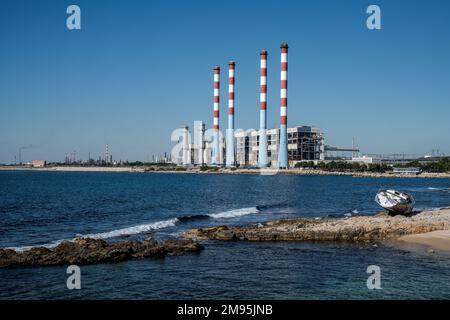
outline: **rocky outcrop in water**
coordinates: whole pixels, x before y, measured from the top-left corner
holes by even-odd
[[[384,213],[373,216],[363,216],[335,219],[323,219],[319,220],[311,219],[277,220],[258,225],[234,227],[221,226],[209,228],[195,229],[183,233],[183,237],[189,239],[205,239],[230,241],[235,240],[264,241],[290,240],[297,241],[373,241],[395,239],[403,235],[424,233],[432,231],[450,229],[450,209],[443,209],[438,211],[428,211],[410,216],[390,216]]]
[[[167,240],[162,242],[158,242],[151,237],[143,241],[127,241],[113,244],[109,244],[105,241],[100,239],[81,238],[70,242],[66,241],[60,244],[53,249],[49,249],[44,247],[36,247],[26,251],[17,251],[9,249],[0,249],[0,267],[15,266],[34,266],[38,265],[41,266],[75,264],[91,264],[107,262],[117,262],[135,258],[142,258],[158,256],[162,257],[168,255],[178,255],[202,250],[203,246],[190,240]]]

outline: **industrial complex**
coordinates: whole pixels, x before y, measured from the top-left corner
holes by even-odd
[[[287,168],[300,161],[316,161],[325,160],[325,152],[324,135],[320,129],[308,126],[296,126],[288,128],[287,124],[288,54],[288,46],[285,42],[280,45],[281,54],[280,59],[281,64],[280,83],[280,128],[267,129],[267,63],[268,53],[264,49],[260,54],[260,130],[238,130],[234,128],[235,69],[236,65],[234,61],[230,61],[228,65],[228,125],[225,136],[220,133],[219,123],[220,113],[219,109],[220,101],[220,66],[215,66],[213,70],[213,125],[211,134],[206,134],[205,123],[196,121],[193,144],[189,139],[190,135],[188,126],[183,128],[182,147],[182,156],[177,164],[186,166],[195,165],[204,165],[234,167],[261,167]]]

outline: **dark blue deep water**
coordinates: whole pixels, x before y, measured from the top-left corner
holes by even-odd
[[[145,232],[154,229],[158,238],[176,237],[180,231],[196,227],[223,224],[246,224],[281,218],[362,215],[372,214],[380,211],[373,199],[378,189],[388,187],[410,192],[415,196],[418,210],[450,206],[450,179],[382,179],[338,177],[162,174],[154,173],[81,173],[0,171],[0,247],[22,248],[39,245],[54,246],[62,240],[82,235],[116,241],[123,237],[142,238]],[[204,241],[205,250],[198,254],[152,259],[135,260],[119,263],[82,266],[82,290],[70,290],[66,289],[66,267],[25,267],[0,269],[0,299],[198,299],[202,298],[283,299],[349,299],[450,298],[450,256],[442,253],[428,254],[426,250],[406,248],[394,243],[373,245],[368,244],[270,242],[252,243]],[[381,268],[382,290],[368,290],[366,269],[370,265],[377,265]]]

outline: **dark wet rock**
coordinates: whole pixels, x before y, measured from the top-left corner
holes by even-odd
[[[36,247],[26,251],[16,251],[9,249],[0,249],[0,267],[15,266],[20,265],[24,266],[27,265],[31,266],[36,265],[42,266],[55,265],[78,264],[92,264],[106,262],[117,262],[135,258],[143,258],[156,256],[179,255],[191,252],[197,252],[203,249],[203,246],[190,240],[169,240],[158,242],[153,238],[148,238],[143,241],[128,241],[110,244],[100,239],[80,238],[72,242],[66,241],[61,243],[53,249],[41,247]]]

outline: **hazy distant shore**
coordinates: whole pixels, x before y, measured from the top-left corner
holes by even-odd
[[[237,174],[260,175],[273,175],[277,174],[284,175],[315,176],[348,176],[359,177],[382,178],[450,178],[450,172],[444,173],[431,173],[425,172],[417,175],[413,174],[401,174],[389,172],[384,173],[368,172],[353,172],[347,171],[343,172],[339,172],[293,168],[285,170],[267,169],[238,169],[216,168],[203,170],[197,167],[189,168],[176,167],[172,168],[152,166],[115,166],[111,167],[101,166],[52,166],[41,168],[35,168],[23,166],[0,166],[0,171],[50,171],[73,172],[137,172],[174,173],[197,174]]]
[[[95,167],[84,167],[72,166],[74,167],[66,166],[59,166],[51,167],[35,168],[23,166],[4,166],[0,168],[0,170],[5,171],[51,171],[74,172],[145,172],[144,168],[134,167],[99,167],[101,166]]]

